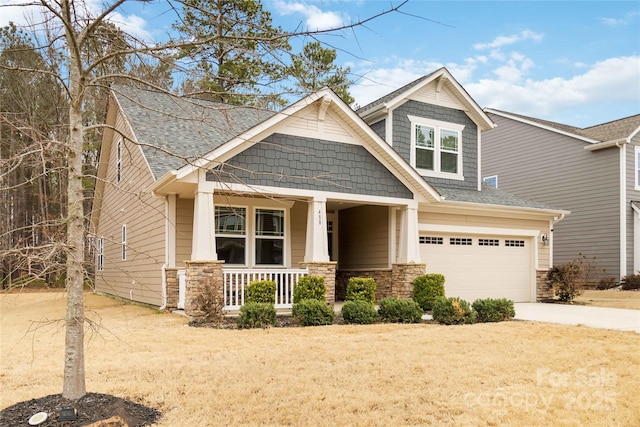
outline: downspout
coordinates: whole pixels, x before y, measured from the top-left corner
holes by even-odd
[[[549,267],[553,267],[554,264],[553,259],[553,246],[554,242],[553,238],[554,226],[565,218],[565,214],[563,212],[559,217],[555,217],[550,221],[549,240]]]
[[[162,286],[162,306],[158,309],[162,311],[166,309],[167,302],[166,281],[166,264],[167,263],[163,264],[161,268]]]

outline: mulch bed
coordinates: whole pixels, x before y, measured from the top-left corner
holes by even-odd
[[[28,422],[31,416],[39,412],[47,412],[48,418],[40,427],[54,426],[59,427],[84,426],[116,416],[122,418],[129,427],[134,427],[151,425],[159,419],[162,414],[157,410],[111,395],[92,393],[88,393],[82,398],[74,402],[64,398],[59,394],[51,395],[18,403],[0,411],[0,426],[29,426]],[[58,417],[62,408],[74,407],[77,411],[77,419],[73,421],[58,421]]]

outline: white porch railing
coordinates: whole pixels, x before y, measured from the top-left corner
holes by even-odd
[[[235,269],[223,268],[223,288],[224,310],[239,310],[244,303],[244,291],[246,286],[251,282],[257,280],[271,280],[277,283],[276,294],[275,308],[291,308],[293,304],[293,290],[295,285],[300,278],[308,274],[308,269],[284,269],[280,270],[272,269]]]

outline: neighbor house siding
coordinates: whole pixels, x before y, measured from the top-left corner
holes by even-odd
[[[464,126],[461,147],[463,159],[463,181],[430,177],[425,177],[426,181],[433,184],[463,189],[477,189],[478,177],[478,149],[477,126],[464,111],[446,107],[426,104],[414,101],[409,101],[394,109],[393,114],[393,147],[406,162],[410,163],[411,137],[412,131],[411,122],[408,116],[421,117]]]
[[[498,127],[482,134],[482,177],[498,175],[498,188],[560,209],[570,210],[571,214],[554,226],[553,264],[568,262],[583,255],[591,259],[595,257],[599,267],[606,270],[604,274],[617,276],[619,271],[619,172],[619,150],[615,147],[593,152],[583,149],[590,143],[505,118],[501,116],[489,114]]]
[[[636,171],[635,152],[635,148],[640,146],[640,135],[636,135],[631,141],[631,144],[625,145],[626,165],[626,199],[625,204],[626,226],[626,274],[636,274],[634,267],[634,211],[631,205],[632,201],[640,202],[640,191],[635,190],[635,177]]]
[[[184,267],[185,265],[184,261],[191,259],[192,246],[193,230],[194,199],[178,198],[176,204],[176,257],[175,255],[176,266],[180,267]]]
[[[165,261],[165,252],[164,241],[165,237],[164,202],[156,198],[146,190],[154,181],[138,146],[129,141],[134,138],[120,113],[116,119],[116,126],[125,136],[122,145],[122,169],[120,182],[116,182],[116,155],[117,143],[121,137],[118,131],[114,133],[106,176],[97,235],[104,238],[104,258],[103,272],[96,272],[96,291],[114,294],[120,297],[158,306],[162,305],[162,274],[161,267]],[[127,231],[126,260],[122,260],[121,232],[124,224]]]
[[[388,268],[389,264],[389,209],[384,206],[361,206],[339,211],[339,248],[340,258],[338,267],[342,270]]]

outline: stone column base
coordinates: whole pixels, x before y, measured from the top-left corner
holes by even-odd
[[[413,295],[413,285],[412,283],[415,278],[420,275],[425,274],[426,270],[426,264],[416,263],[404,263],[400,264],[392,264],[391,297],[407,299],[411,299]]]
[[[185,261],[186,267],[186,284],[185,307],[185,312],[188,316],[197,317],[202,316],[202,312],[198,310],[197,298],[204,290],[207,285],[212,286],[216,293],[218,293],[219,298],[223,298],[223,273],[222,269],[225,261],[214,260],[204,261],[196,261]]]
[[[179,295],[179,288],[178,275],[177,275],[179,268],[172,267],[165,269],[166,287],[166,310],[172,310],[177,309],[178,305]]]
[[[541,302],[545,300],[553,299],[555,296],[554,288],[550,288],[546,282],[546,278],[548,270],[536,270],[536,302]]]
[[[307,268],[310,276],[319,276],[324,277],[327,292],[326,295],[326,300],[329,305],[333,306],[335,302],[335,294],[336,272],[337,262],[329,261],[331,262],[303,262],[299,263],[300,268]]]

